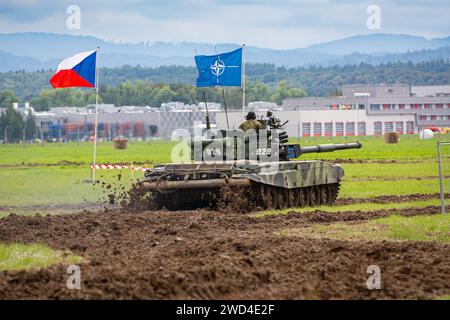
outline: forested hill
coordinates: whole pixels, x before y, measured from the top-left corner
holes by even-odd
[[[437,60],[415,64],[411,63],[392,63],[377,65],[362,64],[356,65],[325,67],[293,68],[277,67],[272,64],[250,64],[246,66],[247,80],[251,82],[257,81],[265,84],[270,88],[274,88],[280,81],[285,80],[289,86],[300,88],[304,90],[308,96],[324,96],[331,95],[344,84],[363,84],[400,83],[420,85],[429,85],[450,84],[450,61]],[[119,68],[106,68],[100,70],[100,86],[116,87],[127,81],[136,82],[140,80],[155,83],[194,85],[197,74],[195,67],[169,66],[163,66],[156,68],[148,68],[124,66]],[[44,89],[50,89],[49,80],[54,71],[41,71],[39,72],[14,72],[0,73],[0,91],[8,90],[13,91],[21,100],[29,100],[38,95]]]

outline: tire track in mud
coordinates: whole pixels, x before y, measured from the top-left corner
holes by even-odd
[[[436,199],[440,199],[440,193],[434,193],[432,194],[418,194],[396,195],[385,195],[368,198],[337,198],[335,205],[346,205],[366,203],[375,203],[382,204],[395,203],[406,202],[423,201]],[[446,198],[450,197],[450,193],[446,193],[445,196]]]
[[[0,220],[0,242],[40,242],[61,250],[68,249],[88,259],[89,263],[81,265],[82,290],[68,290],[65,286],[68,274],[65,266],[59,265],[40,270],[15,272],[0,272],[0,298],[99,298],[188,299],[207,298],[222,299],[239,298],[268,299],[313,299],[430,298],[450,292],[450,246],[436,243],[340,241],[320,239],[300,239],[275,236],[274,232],[283,228],[319,223],[365,220],[390,215],[394,210],[382,210],[370,212],[346,212],[330,213],[321,211],[256,218],[246,214],[217,212],[204,210],[178,211],[131,212],[122,210],[114,210],[106,212],[87,212],[57,216],[9,216]],[[366,268],[372,264],[378,264],[382,270],[383,284],[382,290],[367,290],[365,283],[367,279]],[[428,208],[395,210],[400,215],[435,214],[440,210],[434,206]]]
[[[335,158],[337,159],[329,160],[325,160],[325,159],[322,161],[330,161],[342,164],[372,164],[370,163],[377,164],[412,164],[423,163],[424,161],[428,162],[437,163],[437,160],[434,158],[422,158],[415,160],[417,159],[362,159],[342,158]]]

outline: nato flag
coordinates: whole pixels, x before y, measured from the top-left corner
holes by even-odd
[[[195,56],[195,62],[199,72],[199,75],[197,79],[197,87],[224,86],[234,86],[241,87],[242,71],[242,48],[229,52],[216,55],[204,56],[206,55]]]

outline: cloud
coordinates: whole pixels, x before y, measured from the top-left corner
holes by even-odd
[[[446,16],[450,9],[449,1],[433,0],[362,1],[344,0],[172,0],[100,0],[96,1],[80,0],[9,0],[0,4],[0,29],[4,32],[21,32],[28,31],[79,34],[99,36],[109,40],[129,42],[150,41],[194,41],[219,43],[230,42],[276,48],[293,48],[352,35],[373,32],[366,28],[367,6],[374,3],[380,6],[382,23],[380,32],[391,33],[408,33],[429,37],[446,35],[450,27],[450,22]],[[81,7],[82,30],[66,30],[67,8],[71,3]]]

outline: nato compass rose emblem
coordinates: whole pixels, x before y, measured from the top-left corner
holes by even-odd
[[[226,68],[239,68],[239,66],[227,66],[219,57],[215,62],[215,63],[210,66],[211,73],[217,78],[217,83],[219,83],[219,76],[223,74],[224,73]]]

